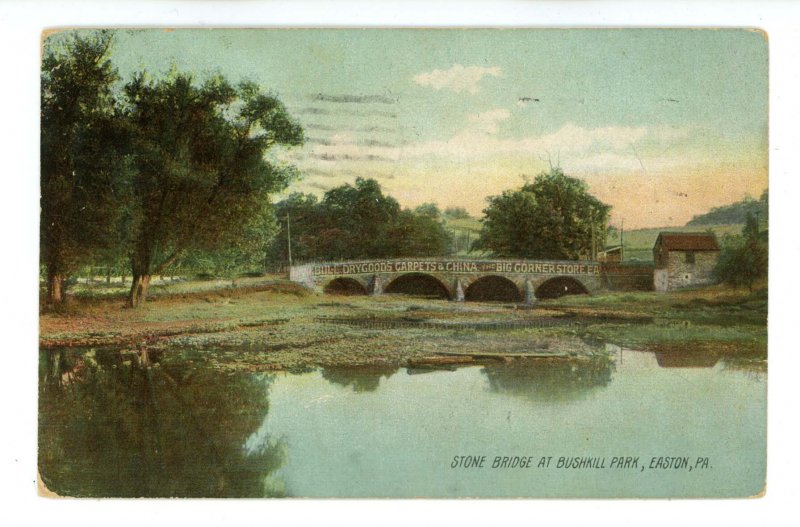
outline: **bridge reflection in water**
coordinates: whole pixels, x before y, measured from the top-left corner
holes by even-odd
[[[477,260],[419,259],[396,259],[349,262],[312,263],[290,267],[290,279],[317,291],[329,294],[358,295],[374,295],[398,293],[459,301],[508,301],[533,303],[536,299],[555,298],[569,294],[590,294],[603,288],[600,263],[592,261]]]

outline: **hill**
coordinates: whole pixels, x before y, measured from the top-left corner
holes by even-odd
[[[766,221],[768,217],[768,192],[766,189],[758,200],[751,198],[746,198],[742,201],[725,206],[712,208],[709,212],[694,217],[687,224],[687,226],[695,226],[744,224],[748,213],[759,218],[762,221]]]

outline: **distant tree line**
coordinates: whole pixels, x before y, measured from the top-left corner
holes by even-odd
[[[708,225],[732,225],[745,223],[749,214],[754,217],[759,221],[764,222],[768,222],[768,189],[764,191],[758,200],[749,197],[739,202],[725,206],[712,208],[710,211],[704,214],[695,216],[687,223],[687,226]]]
[[[379,184],[373,179],[356,178],[354,185],[347,184],[328,190],[320,201],[315,195],[296,193],[276,204],[275,211],[281,228],[274,239],[270,254],[276,263],[288,261],[290,249],[293,261],[340,260],[410,256],[436,256],[448,254],[453,239],[446,229],[438,207],[434,204],[425,204],[414,210],[402,209],[395,199],[384,194]]]
[[[468,219],[471,217],[468,211],[463,207],[447,207],[444,212],[444,216],[450,219]]]

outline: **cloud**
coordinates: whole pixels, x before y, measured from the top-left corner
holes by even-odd
[[[594,149],[611,150],[622,150],[627,149],[644,138],[648,133],[647,127],[639,127],[616,126],[587,129],[568,122],[560,129],[552,134],[543,136],[537,140],[546,150],[554,151],[558,150],[574,152],[586,152]]]
[[[486,76],[500,77],[502,70],[498,67],[487,67],[471,66],[465,67],[460,64],[456,64],[447,70],[434,70],[430,72],[421,73],[413,77],[415,83],[422,86],[429,86],[437,90],[446,89],[459,93],[465,91],[474,94],[480,90],[478,83]]]
[[[644,148],[645,144],[668,145],[685,136],[685,131],[675,129],[621,126],[586,128],[569,122],[552,133],[514,138],[505,138],[501,133],[501,124],[512,118],[512,111],[504,108],[495,108],[468,116],[464,128],[447,139],[395,144],[390,141],[359,137],[353,133],[343,132],[324,138],[313,137],[307,142],[314,145],[312,150],[304,153],[302,158],[324,162],[390,161],[416,163],[438,160],[452,160],[468,162],[500,156],[517,158],[540,159],[547,155],[557,156],[567,168],[603,171],[620,169],[631,170],[641,166],[639,147]],[[651,151],[646,163],[656,163]]]
[[[345,128],[342,127],[319,123],[309,123],[304,125],[305,130],[326,131],[355,132],[382,133],[396,133],[399,129],[392,127],[374,125],[368,126]]]
[[[366,176],[377,179],[394,179],[394,174],[372,170],[367,171],[363,170],[357,170],[342,168],[338,166],[331,167],[327,169],[323,168],[312,167],[302,168],[299,171],[304,175],[316,178],[325,178],[323,179],[337,178],[344,179],[362,176]]]
[[[395,143],[391,143],[386,141],[382,141],[373,139],[365,139],[355,142],[351,140],[336,140],[337,136],[335,135],[328,139],[317,137],[306,137],[305,142],[309,144],[325,146],[332,146],[340,144],[355,144],[370,147],[378,147],[391,148],[397,146]]]
[[[511,112],[506,109],[495,109],[470,116],[468,120],[472,127],[476,131],[494,135],[499,132],[499,122],[509,119],[511,116]]]
[[[505,125],[514,117],[514,107],[490,109],[467,116],[461,129],[450,136],[439,139],[413,142],[398,138],[364,136],[353,128],[336,133],[312,135],[307,142],[309,147],[300,151],[293,159],[329,171],[344,168],[363,171],[380,170],[392,163],[396,170],[427,166],[449,166],[455,163],[472,167],[484,163],[540,165],[549,158],[559,163],[566,171],[586,174],[625,173],[647,173],[695,165],[704,155],[704,147],[694,144],[699,131],[692,127],[663,126],[617,126],[587,127],[570,122],[553,131],[509,138]]]
[[[595,172],[617,171],[634,172],[641,171],[641,163],[634,154],[629,154],[610,152],[594,154],[567,160],[570,171]]]
[[[585,128],[569,122],[554,132],[542,135],[517,138],[503,138],[499,133],[499,123],[510,117],[510,111],[498,109],[477,114],[469,117],[467,126],[448,139],[422,142],[404,146],[401,159],[424,158],[454,159],[464,162],[499,156],[538,159],[546,155],[558,156],[566,169],[576,167],[586,170],[592,167],[599,171],[641,168],[640,154],[637,148],[646,144],[655,144],[663,148],[686,136],[689,132],[674,129],[620,126]],[[673,159],[654,159],[652,155],[645,158],[645,163],[671,163]]]

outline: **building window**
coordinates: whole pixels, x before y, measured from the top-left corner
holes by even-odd
[[[693,252],[686,252],[685,255],[685,263],[690,264],[694,264],[695,262],[695,253]]]

